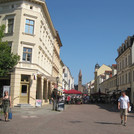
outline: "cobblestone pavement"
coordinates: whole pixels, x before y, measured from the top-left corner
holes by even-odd
[[[9,122],[0,121],[0,134],[134,134],[134,115],[133,113],[129,114],[127,126],[125,127],[121,125],[120,124],[119,112],[115,111],[115,107],[113,107],[106,105],[71,105],[67,107],[65,111],[61,112],[55,112],[51,110],[51,106],[49,105],[39,109],[27,109],[23,110],[15,109],[13,111],[13,120]]]

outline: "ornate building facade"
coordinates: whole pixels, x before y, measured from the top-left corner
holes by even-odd
[[[58,74],[59,69],[58,69],[60,62],[59,53],[61,45],[62,46],[60,41],[59,36],[54,27],[47,8],[45,1],[37,0],[0,0],[0,25],[5,24],[6,26],[5,36],[3,40],[8,42],[11,47],[11,51],[16,54],[20,55],[20,60],[16,67],[15,67],[13,72],[11,73],[9,78],[0,78],[0,83],[6,80],[5,84],[11,86],[11,96],[13,105],[22,104],[30,104],[35,107],[36,98],[42,100],[42,104],[47,103],[52,89],[52,83],[55,82],[55,78]]]

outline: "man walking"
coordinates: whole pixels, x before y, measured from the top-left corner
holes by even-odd
[[[129,98],[126,94],[125,91],[122,91],[121,96],[118,100],[118,109],[120,110],[121,124],[123,124],[123,116],[124,118],[124,126],[126,126],[127,121],[127,117],[129,109],[130,104],[129,101],[130,103]]]
[[[58,92],[56,88],[55,87],[52,93],[51,97],[53,104],[53,110],[57,111],[57,107],[58,99]]]

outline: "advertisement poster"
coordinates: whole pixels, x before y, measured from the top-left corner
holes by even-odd
[[[37,99],[36,102],[36,107],[41,107],[42,105],[42,100]]]
[[[8,95],[10,96],[10,86],[3,86],[3,98],[4,96],[4,92],[7,91],[8,91]]]

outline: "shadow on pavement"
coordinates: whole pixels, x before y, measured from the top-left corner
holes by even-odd
[[[0,118],[0,122],[5,122],[5,120],[1,119]]]
[[[134,119],[134,115],[128,115],[128,117],[133,117]]]
[[[95,104],[101,108],[99,109],[104,109],[110,112],[119,112],[118,108],[117,110],[117,105],[113,104]]]
[[[82,121],[71,121],[69,122],[74,124],[77,123],[82,123]]]
[[[106,122],[94,122],[98,124],[109,125],[122,125],[120,123],[116,123]]]

